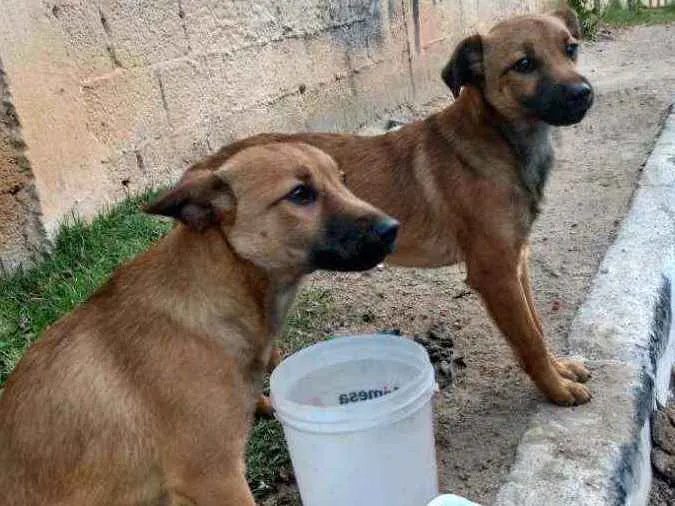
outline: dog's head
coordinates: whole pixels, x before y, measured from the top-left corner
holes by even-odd
[[[475,35],[467,38],[458,45],[451,59],[442,72],[442,78],[452,91],[454,96],[458,97],[463,86],[472,86],[481,92],[488,103],[509,120],[531,119],[543,121],[552,125],[569,125],[579,122],[593,103],[593,90],[587,79],[579,73],[576,67],[578,47],[581,34],[578,17],[572,9],[564,8],[545,15],[522,16],[510,19],[496,25],[485,36]]]
[[[302,143],[277,143],[248,148],[236,154],[217,170],[195,170],[165,195],[147,208],[147,212],[173,217],[194,231],[201,232],[214,227],[219,228],[236,254],[263,269],[307,273],[317,269],[352,271],[371,269],[392,252],[399,223],[351,193],[343,183],[343,177],[335,161],[323,151]]]

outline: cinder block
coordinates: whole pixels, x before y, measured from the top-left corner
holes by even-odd
[[[183,23],[179,0],[106,0],[99,3],[99,21],[104,32],[105,32],[111,58],[116,66],[129,67],[144,66],[166,61],[183,56],[188,53],[188,40]]]
[[[252,45],[259,45],[282,38],[286,34],[293,32],[293,28],[284,21],[283,12],[293,12],[287,7],[281,7],[288,2],[277,2],[270,0],[264,0],[252,2],[224,2],[220,0],[182,0],[181,4],[185,29],[193,51],[202,53],[212,51],[234,51]]]
[[[148,68],[141,68],[128,71],[122,71],[111,74],[107,77],[85,83],[81,88],[86,106],[88,129],[99,141],[111,147],[120,146],[127,143],[136,143],[148,138],[168,131],[168,118],[163,106],[161,90],[157,76]]]
[[[211,81],[211,77],[203,57],[180,59],[156,68],[155,73],[160,91],[160,97],[167,112],[168,120],[173,129],[180,129],[188,127],[196,128],[200,125],[207,123],[210,112],[209,104],[214,91]]]
[[[87,78],[112,71],[115,67],[112,56],[109,38],[101,22],[101,12],[96,3],[84,0],[70,2],[60,1],[54,3],[50,10],[45,9],[45,16],[49,18],[51,22],[57,25],[63,34],[63,40],[83,77]]]
[[[289,39],[259,47],[246,48],[233,54],[223,53],[207,55],[206,64],[210,78],[210,90],[214,109],[220,110],[226,102],[239,109],[244,109],[257,103],[266,101],[278,96],[298,91],[300,84],[312,82],[313,69],[308,65],[309,57],[304,42],[299,39]]]
[[[387,110],[392,109],[403,103],[409,103],[414,99],[410,73],[400,72],[400,68],[405,68],[407,53],[400,53],[382,62],[362,68],[355,72],[351,79],[355,90],[356,100],[361,106],[358,110],[358,115],[353,119],[356,125],[361,125],[372,121]]]

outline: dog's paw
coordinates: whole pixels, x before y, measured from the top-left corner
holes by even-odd
[[[554,365],[557,371],[562,377],[575,382],[584,383],[590,379],[591,375],[590,371],[581,363],[570,359],[554,358]]]
[[[555,397],[551,399],[555,404],[566,406],[573,406],[587,403],[591,400],[592,395],[589,389],[580,383],[566,379],[562,379],[562,390]]]

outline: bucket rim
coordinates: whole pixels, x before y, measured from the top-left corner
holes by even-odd
[[[379,333],[333,337],[303,349],[288,357],[274,370],[270,379],[270,394],[276,417],[280,420],[282,424],[304,432],[323,433],[334,433],[362,431],[385,424],[395,423],[422,408],[424,404],[430,400],[436,386],[434,370],[425,348],[409,338],[391,334]],[[381,356],[383,360],[404,363],[408,365],[417,365],[418,370],[409,382],[387,395],[372,399],[367,402],[348,405],[316,406],[296,402],[285,398],[293,383],[293,378],[297,381],[308,374],[309,370],[296,377],[290,372],[298,361],[304,361],[310,356],[333,348],[342,349],[352,348],[379,354],[379,346],[386,343],[391,347],[381,353],[389,352],[387,356]],[[352,359],[336,357],[335,360],[325,365],[326,367],[348,362]],[[286,379],[289,386],[278,388],[279,380]]]

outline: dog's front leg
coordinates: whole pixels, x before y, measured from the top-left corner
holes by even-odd
[[[181,490],[176,493],[177,498],[186,499],[196,506],[256,506],[246,480],[244,474],[239,472],[232,472],[228,475],[216,476],[210,472],[208,476],[204,476],[197,480],[193,480],[181,487]],[[179,500],[178,504],[182,504]]]
[[[548,399],[557,404],[566,405],[586,404],[591,398],[591,393],[586,387],[561,375],[546,347],[540,328],[531,310],[521,279],[520,267],[522,255],[518,252],[497,251],[493,248],[479,248],[480,254],[473,256],[468,263],[468,283],[480,293],[492,317],[513,348],[525,371]]]
[[[531,278],[529,274],[528,260],[529,254],[529,247],[525,246],[522,250],[519,268],[521,285],[527,301],[529,308],[539,332],[543,336],[543,328],[534,303],[531,286]],[[561,375],[568,379],[579,382],[587,382],[591,375],[590,372],[580,363],[571,359],[560,358],[550,355],[551,360],[554,366]]]

